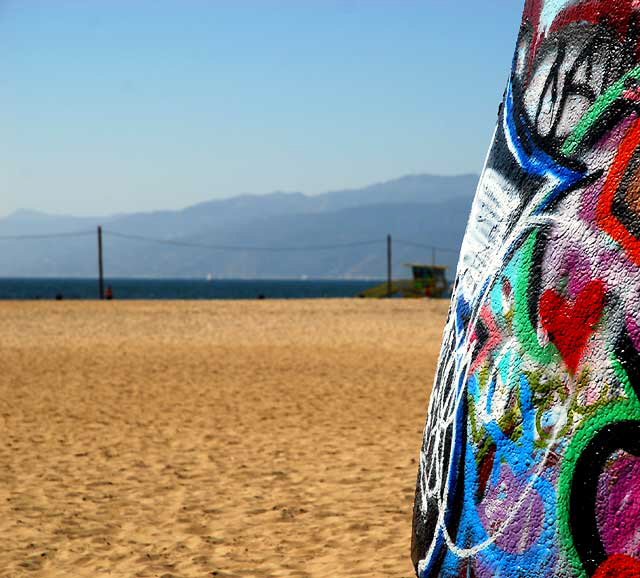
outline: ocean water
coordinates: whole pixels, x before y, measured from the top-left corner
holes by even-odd
[[[268,299],[342,298],[355,297],[363,290],[382,283],[382,280],[363,281],[359,280],[212,280],[166,279],[107,279],[104,284],[112,287],[114,299],[134,300],[139,299],[159,300],[202,299],[254,299],[262,297]],[[0,299],[32,300],[37,299],[54,299],[58,296],[64,299],[98,299],[99,290],[97,279],[47,278],[0,278]]]

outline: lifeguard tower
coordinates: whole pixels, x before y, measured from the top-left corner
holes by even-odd
[[[436,265],[414,264],[407,264],[406,266],[412,269],[413,283],[414,291],[427,297],[439,298],[448,297],[449,285],[446,279],[445,273],[447,268],[444,266]]]
[[[361,292],[358,296],[368,298],[400,297],[411,298],[427,297],[434,298],[443,298],[449,296],[449,284],[445,278],[446,267],[438,265],[408,264],[404,266],[412,269],[413,278],[394,280],[390,283],[384,283]]]

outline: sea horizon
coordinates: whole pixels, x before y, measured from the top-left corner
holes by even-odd
[[[360,292],[384,282],[383,279],[306,278],[252,279],[248,278],[136,277],[104,277],[104,287],[110,287],[114,299],[133,300],[242,299],[300,299],[357,297]],[[55,277],[42,276],[38,277],[0,277],[0,300],[52,300],[61,299],[82,300],[99,298],[99,281],[97,277]]]

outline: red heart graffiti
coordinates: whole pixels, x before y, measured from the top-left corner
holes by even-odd
[[[555,345],[567,367],[574,375],[582,356],[587,342],[601,317],[604,307],[605,288],[602,280],[591,280],[581,291],[573,304],[554,290],[548,290],[543,293],[540,302],[540,316],[542,326],[549,336],[550,341]]]
[[[598,569],[594,575],[594,578],[640,578],[640,560],[625,555],[617,554],[608,558]]]

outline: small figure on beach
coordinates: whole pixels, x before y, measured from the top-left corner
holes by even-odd
[[[105,299],[110,300],[114,299],[113,298],[113,290],[110,284],[106,287],[105,294]]]

